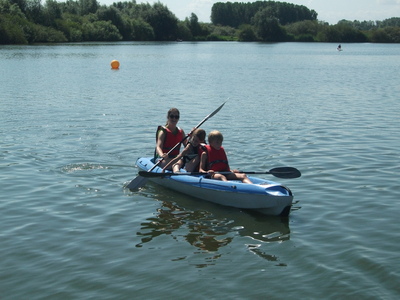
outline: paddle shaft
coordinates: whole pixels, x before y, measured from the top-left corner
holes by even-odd
[[[198,129],[200,126],[210,118],[216,114],[224,105],[226,102],[223,103],[223,104],[219,106],[216,110],[208,115],[197,125],[191,130],[187,136],[186,136],[170,150],[167,154],[168,155],[171,153],[178,147],[189,137],[190,137],[194,130]],[[158,165],[160,163],[164,160],[163,156],[158,162],[154,164],[154,166],[150,169],[147,171],[150,172],[155,169]]]
[[[271,174],[276,177],[289,179],[290,178],[297,178],[301,176],[300,171],[295,168],[291,167],[280,167],[278,168],[274,168],[269,171],[259,172],[250,171],[248,172],[244,171],[240,171],[236,173],[253,174]],[[158,177],[181,176],[190,175],[194,176],[203,175],[207,175],[207,172],[193,172],[173,173],[169,172],[163,173],[156,173],[145,171],[140,171],[138,175],[145,177]],[[229,174],[233,172],[215,172],[221,174]]]

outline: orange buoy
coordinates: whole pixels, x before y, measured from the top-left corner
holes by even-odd
[[[120,64],[118,60],[112,60],[111,63],[111,68],[114,69],[119,69]]]

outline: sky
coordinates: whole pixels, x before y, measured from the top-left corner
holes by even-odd
[[[299,5],[304,5],[310,9],[314,9],[318,14],[318,20],[327,22],[332,25],[343,19],[352,21],[356,20],[361,21],[378,20],[382,20],[393,17],[400,17],[400,0],[283,0],[279,2],[291,3]],[[200,22],[211,22],[210,19],[212,5],[217,2],[228,2],[223,0],[159,0],[163,4],[167,6],[170,11],[175,14],[178,19],[183,20],[191,15],[192,12],[196,14]],[[101,4],[111,5],[113,2],[126,1],[131,0],[97,0]],[[158,0],[136,0],[136,3],[147,3],[152,4],[158,1]],[[230,0],[229,2],[256,2],[253,0]]]

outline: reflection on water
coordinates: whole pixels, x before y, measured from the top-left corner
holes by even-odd
[[[167,192],[161,187],[148,184],[146,189],[150,189],[149,198],[156,193],[160,203],[155,216],[148,218],[143,222],[137,235],[142,241],[135,246],[139,248],[161,236],[169,236],[177,240],[182,238],[196,249],[192,254],[199,254],[210,253],[212,257],[206,257],[206,264],[196,264],[197,268],[214,264],[215,260],[223,256],[222,249],[233,241],[234,237],[246,237],[251,240],[246,245],[248,250],[269,261],[278,261],[277,257],[264,252],[265,247],[261,247],[268,243],[282,242],[290,239],[290,231],[288,218],[266,216],[253,212],[242,211],[238,209],[224,207],[198,200],[176,193]],[[183,257],[176,260],[181,260],[187,257]]]

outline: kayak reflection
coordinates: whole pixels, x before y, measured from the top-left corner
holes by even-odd
[[[231,243],[236,236],[245,237],[250,237],[249,243],[245,245],[249,250],[263,258],[272,261],[278,260],[275,256],[264,253],[260,247],[260,243],[282,242],[290,239],[290,230],[287,218],[262,215],[254,212],[244,211],[234,208],[225,207],[199,200],[169,191],[161,187],[148,185],[147,189],[151,189],[150,193],[145,192],[146,196],[160,201],[160,205],[155,216],[148,218],[141,224],[141,228],[137,234],[141,239],[141,243],[137,244],[136,247],[142,247],[156,238],[165,235],[170,236],[175,240],[184,240],[197,249],[196,251],[217,252],[222,248]],[[218,253],[216,253],[214,258],[218,258]]]

